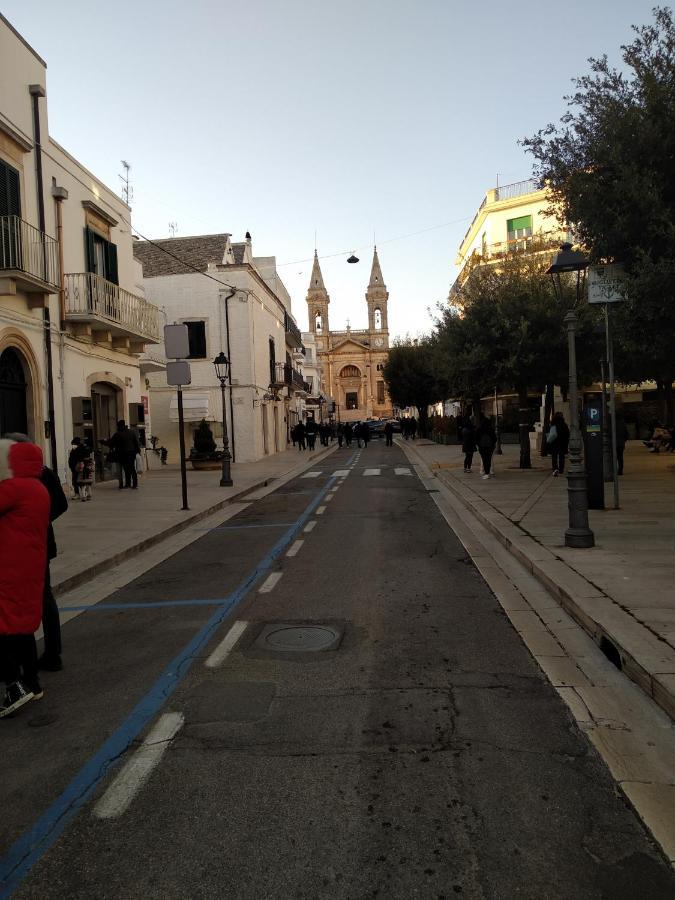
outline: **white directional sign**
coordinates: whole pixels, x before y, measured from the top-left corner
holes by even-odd
[[[626,299],[624,291],[624,270],[622,265],[618,264],[590,266],[588,270],[588,303],[593,304],[602,304],[620,302]]]
[[[190,364],[186,361],[174,361],[172,362],[167,362],[166,370],[167,380],[167,384],[173,386],[182,386],[191,384],[191,377]]]

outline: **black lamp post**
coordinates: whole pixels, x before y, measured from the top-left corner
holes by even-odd
[[[227,426],[226,411],[225,388],[228,380],[230,367],[230,361],[221,350],[219,355],[214,359],[214,365],[216,376],[220,382],[222,402],[223,424],[223,447],[222,474],[220,482],[220,486],[233,486],[230,469],[231,461],[231,455],[229,449],[229,444]]]
[[[589,526],[588,513],[587,479],[582,453],[582,443],[579,425],[579,406],[575,341],[577,320],[576,305],[581,302],[585,284],[586,270],[590,261],[579,251],[573,251],[571,243],[564,243],[547,272],[551,277],[557,302],[566,312],[563,320],[567,330],[569,361],[570,437],[569,445],[570,463],[567,476],[568,488],[569,526],[565,533],[565,545],[574,548],[588,548],[594,546],[594,535]],[[574,293],[566,288],[570,280],[574,283]]]

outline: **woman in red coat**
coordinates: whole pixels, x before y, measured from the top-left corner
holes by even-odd
[[[6,695],[0,702],[0,718],[8,715],[33,698],[39,699],[42,695],[37,672],[37,654],[34,634],[41,622],[50,505],[49,494],[39,479],[43,468],[42,451],[34,444],[0,440],[0,679],[6,683]]]

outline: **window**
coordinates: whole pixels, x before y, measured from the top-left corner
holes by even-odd
[[[312,352],[311,348],[305,348],[305,354],[306,360],[308,363],[312,361]]]
[[[376,330],[382,330],[382,312],[378,307],[374,312],[374,326]]]
[[[117,258],[117,246],[89,228],[85,227],[85,243],[87,271],[95,274],[115,284],[119,284]]]
[[[346,392],[346,404],[347,410],[354,410],[358,409],[358,396],[357,392]]]
[[[0,160],[0,216],[21,216],[20,199],[20,189],[19,172]]]
[[[377,384],[377,400],[378,404],[384,404],[385,400],[385,388],[384,381],[378,379]]]
[[[345,378],[358,378],[361,374],[359,370],[356,366],[352,365],[347,365],[343,367],[340,373],[340,377]]]
[[[532,216],[528,215],[508,220],[507,221],[507,241],[512,249],[525,249],[527,245],[527,239],[532,236]]]
[[[206,358],[206,342],[205,321],[189,321],[184,323],[188,329],[189,354],[187,359],[202,359]]]
[[[320,312],[316,310],[315,315],[315,329],[317,333],[322,333],[322,318]]]

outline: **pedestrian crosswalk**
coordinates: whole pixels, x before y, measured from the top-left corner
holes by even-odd
[[[371,468],[365,468],[361,474],[364,477],[370,477],[379,476],[388,471],[388,467],[375,467]],[[411,476],[413,473],[409,467],[395,467],[393,470],[395,476]],[[340,469],[332,472],[332,477],[347,477],[352,470]]]

